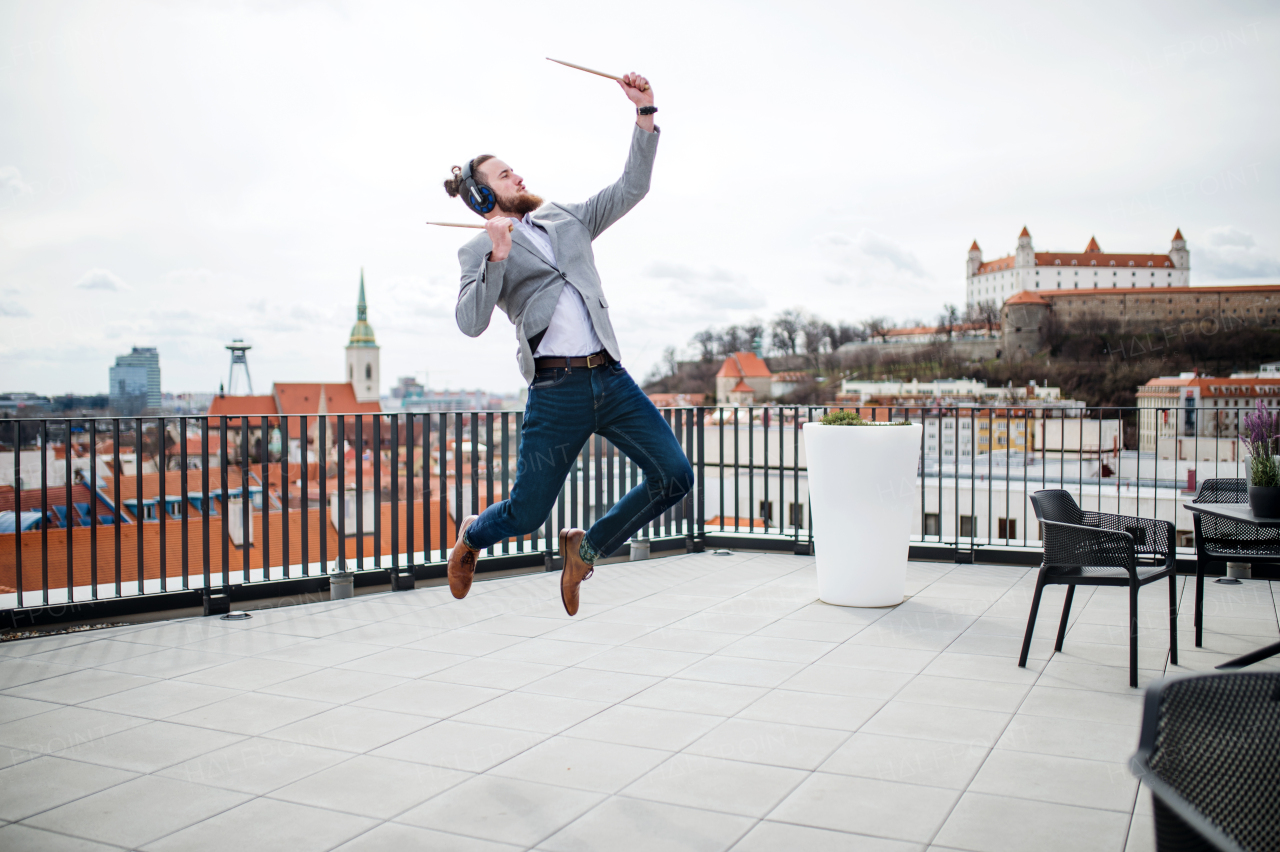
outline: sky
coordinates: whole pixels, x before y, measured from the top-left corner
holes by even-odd
[[[510,162],[532,191],[551,200],[580,201],[619,177],[635,115],[616,83],[546,62],[547,55],[619,74],[635,70],[652,80],[662,137],[649,196],[593,245],[627,368],[641,378],[671,345],[688,352],[692,334],[797,307],[836,323],[875,316],[933,321],[945,303],[963,303],[966,250],[976,238],[988,259],[1011,253],[1025,224],[1038,251],[1080,251],[1094,235],[1105,251],[1164,252],[1178,227],[1190,243],[1193,284],[1280,282],[1280,5],[1273,3],[1092,3],[646,2],[213,2],[0,0],[0,392],[104,394],[113,358],[135,346],[159,347],[165,392],[215,392],[228,375],[227,342],[245,339],[256,392],[268,392],[272,381],[340,381],[362,269],[380,353],[383,391],[406,375],[437,389],[518,390],[514,330],[499,311],[479,339],[456,330],[457,249],[471,234],[423,225],[425,220],[480,221],[441,188],[451,166],[486,151]]]

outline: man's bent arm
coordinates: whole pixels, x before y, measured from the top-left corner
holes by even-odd
[[[502,290],[506,261],[489,261],[487,255],[481,256],[464,245],[458,253],[461,270],[461,288],[455,312],[456,322],[461,331],[468,336],[477,337],[487,328],[494,308]]]
[[[648,192],[653,164],[660,134],[656,127],[653,132],[647,132],[637,124],[633,132],[629,153],[622,178],[582,203],[559,205],[585,224],[593,240],[635,206]]]

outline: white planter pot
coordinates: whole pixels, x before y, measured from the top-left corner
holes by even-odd
[[[900,604],[905,597],[905,580],[922,426],[830,426],[810,422],[803,426],[820,599],[826,603],[845,606],[878,607]]]

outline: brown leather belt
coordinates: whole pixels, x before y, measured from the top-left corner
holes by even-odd
[[[539,370],[559,368],[577,368],[582,367],[590,369],[615,363],[606,350],[602,350],[589,356],[569,357],[551,357],[535,358],[534,362],[535,370]]]

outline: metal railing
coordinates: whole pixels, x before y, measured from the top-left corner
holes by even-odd
[[[99,613],[203,605],[208,613],[234,598],[266,597],[322,588],[332,570],[356,571],[358,583],[407,588],[417,579],[442,576],[459,520],[509,496],[515,477],[523,414],[503,411],[248,417],[216,416],[0,420],[0,452],[8,450],[13,489],[0,514],[0,610],[10,621],[94,617]],[[1039,488],[1066,487],[1085,508],[1167,519],[1189,535],[1190,519],[1180,507],[1199,478],[1243,477],[1243,458],[1234,435],[1243,409],[1140,408],[1042,409],[1013,403],[862,407],[863,416],[879,422],[907,419],[924,425],[917,465],[918,510],[912,542],[969,559],[977,548],[1038,548],[1038,529],[1027,498]],[[664,417],[696,473],[687,497],[638,532],[655,549],[749,546],[813,551],[802,428],[830,410],[816,406],[662,408]],[[575,458],[557,501],[540,529],[487,549],[480,569],[554,567],[560,529],[589,526],[642,479],[639,468],[605,439],[594,435]]]

